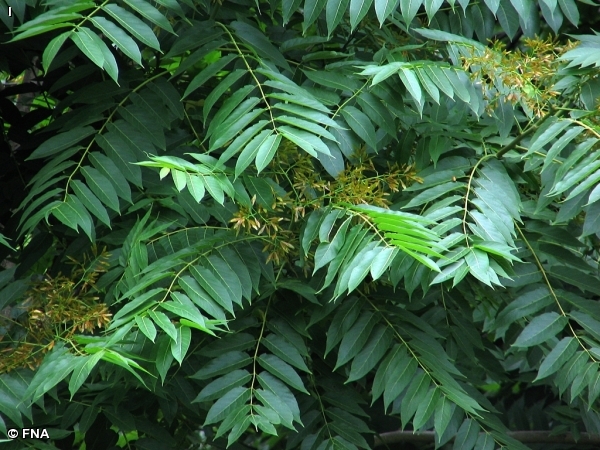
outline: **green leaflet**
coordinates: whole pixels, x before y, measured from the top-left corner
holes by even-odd
[[[350,0],[337,0],[333,1],[326,1],[326,19],[327,25],[328,33],[330,36],[341,21],[344,15],[347,10]]]
[[[226,151],[233,153],[243,146],[245,146],[237,160],[235,170],[235,176],[237,177],[242,174],[249,165],[257,158],[258,152],[261,148],[265,149],[265,144],[273,135],[271,130],[264,130],[252,139],[253,135],[267,124],[267,121],[261,121],[248,129],[237,137]]]
[[[141,58],[141,54],[137,45],[134,40],[130,37],[120,28],[108,20],[102,17],[92,17],[91,20],[95,27],[111,40],[124,53],[136,63],[142,65]]]
[[[365,278],[369,272],[373,261],[380,252],[379,248],[375,246],[367,246],[355,256],[351,265],[352,269],[347,280],[347,288],[349,292],[351,292],[358,287],[358,286]]]
[[[344,244],[344,242],[346,231],[350,224],[350,217],[340,226],[331,242],[326,242],[329,236],[329,232],[321,233],[323,229],[328,230],[328,217],[332,218],[331,223],[332,227],[334,222],[340,214],[336,211],[331,213],[324,219],[319,232],[323,237],[315,253],[315,267],[313,273],[317,271],[320,268],[331,262],[337,255]]]
[[[417,361],[405,353],[395,353],[389,366],[390,374],[385,381],[384,398],[384,405],[386,410],[391,403],[397,398],[411,381],[418,365]],[[398,376],[391,376],[391,374],[395,374]]]
[[[179,325],[176,329],[176,337],[171,343],[171,352],[173,356],[181,365],[186,354],[190,346],[191,342],[191,330],[188,326]]]
[[[362,92],[359,96],[357,100],[365,114],[376,124],[382,128],[391,136],[396,137],[397,129],[393,116],[377,97],[370,93],[366,92]]]
[[[541,309],[554,303],[546,287],[539,287],[520,296],[516,299],[507,307],[501,311],[496,320],[495,324],[498,328],[506,326],[519,319],[528,315],[536,313]]]
[[[185,318],[203,327],[205,326],[205,318],[201,314],[199,310],[193,304],[189,303],[185,303],[181,302],[182,299],[178,302],[169,301],[160,303],[160,307],[175,314],[180,317]]]
[[[211,123],[209,147],[210,151],[217,149],[230,140],[265,111],[262,109],[253,109],[254,106],[259,103],[259,99],[255,97],[251,97],[241,102],[234,110],[230,112],[227,118],[221,124],[215,121]],[[217,124],[214,128],[214,132],[212,126]]]
[[[265,136],[269,136],[271,132],[270,130],[265,130],[266,132],[261,133],[262,137],[256,141],[256,143],[251,145],[247,143],[256,135],[257,131],[258,132],[268,124],[268,120],[262,120],[249,127],[236,137],[233,141],[221,155],[218,162],[224,163],[228,160],[243,148],[245,149],[238,158],[236,165],[236,176],[238,176],[252,161],[255,157],[259,147],[265,139]]]
[[[417,331],[411,333],[414,339],[410,341],[410,344],[415,351],[419,353],[420,361],[428,366],[434,375],[441,374],[453,374],[462,377],[461,373],[449,359],[448,356],[438,341],[433,338],[432,333],[425,333]]]
[[[267,354],[259,355],[258,361],[261,366],[270,373],[283,381],[288,385],[304,393],[309,394],[299,376],[291,366],[276,356]]]
[[[378,326],[372,333],[364,347],[356,356],[353,360],[347,382],[358,380],[366,375],[372,370],[387,351],[392,341],[392,332],[386,327]]]
[[[101,148],[105,151],[107,155],[118,168],[119,172],[129,181],[139,186],[143,186],[141,170],[137,165],[133,165],[138,161],[135,153],[127,143],[116,133],[110,132],[103,135],[99,135],[96,141]]]
[[[455,439],[453,450],[459,450],[464,449],[469,450],[473,449],[478,439],[480,428],[476,421],[470,419],[466,419],[463,423],[459,429]]]
[[[183,99],[199,88],[207,81],[234,59],[236,55],[229,55],[229,57],[221,58],[215,63],[209,66],[197,75],[192,81],[189,85],[184,94]]]
[[[202,348],[201,353],[204,356],[212,358],[219,356],[230,351],[235,351],[246,350],[254,345],[254,338],[250,335],[244,332],[240,333],[232,334],[221,339],[214,341],[210,344]]]
[[[342,339],[338,353],[338,356],[336,364],[336,369],[340,366],[354,358],[367,342],[371,331],[375,323],[375,316],[371,313],[366,313],[359,317],[355,324],[349,329],[347,334]]]
[[[496,444],[494,436],[490,433],[483,433],[485,434],[480,434],[475,444],[474,448],[477,448],[483,450],[492,450],[495,448]]]
[[[541,127],[538,130],[531,139],[532,144],[530,146],[526,155],[539,151],[543,147],[569,126],[570,121],[566,120],[549,120]]]
[[[47,140],[30,155],[27,159],[33,159],[46,158],[69,148],[73,146],[81,141],[95,132],[95,130],[91,127],[87,126],[80,128],[76,128],[64,133],[62,133]]]
[[[325,6],[325,5],[329,3],[324,0],[307,0],[305,3],[305,16],[303,24],[303,29],[305,30],[313,24],[318,17]],[[331,12],[328,15],[328,29],[331,35],[331,32],[339,22],[335,16],[335,13],[331,19],[330,16]],[[333,3],[332,8],[339,11],[343,14],[346,8],[341,8],[342,3],[341,1],[338,3]],[[346,4],[347,7],[347,1]]]
[[[589,358],[587,354],[582,351],[578,351],[572,357],[559,371],[559,372],[555,379],[555,383],[562,395],[573,382],[578,375],[583,373]]]
[[[190,276],[183,276],[178,281],[179,286],[183,289],[191,301],[195,303],[197,306],[208,314],[216,319],[225,320],[226,316],[221,306],[212,299],[204,289],[200,286],[196,280]]]
[[[258,174],[271,162],[271,161],[275,155],[281,141],[282,137],[281,135],[270,135],[260,146],[257,151],[256,156],[255,162]]]
[[[252,377],[246,370],[236,370],[216,379],[210,383],[199,393],[194,402],[201,402],[215,400],[221,397],[235,387],[243,385],[250,381]]]
[[[222,420],[230,413],[241,406],[250,399],[250,389],[239,386],[232,389],[213,404],[208,413],[206,419],[205,424],[210,424],[218,422]]]
[[[572,284],[582,290],[585,290],[596,294],[600,293],[600,289],[594,281],[594,277],[582,271],[568,267],[562,267],[560,271],[552,269],[550,272],[551,276],[558,279]]]
[[[103,154],[98,152],[91,152],[89,158],[96,169],[110,181],[115,191],[119,197],[132,204],[131,191],[129,184],[115,163],[109,158]]]
[[[156,328],[153,322],[146,316],[137,315],[134,319],[140,330],[147,338],[154,342],[157,334]]]
[[[30,381],[26,391],[24,392],[22,400],[26,401],[30,403],[37,401],[40,397],[69,375],[75,368],[75,364],[76,357],[67,351],[63,345],[59,344],[53,350],[45,356],[43,361],[32,380]]]
[[[352,130],[372,148],[375,149],[377,146],[377,141],[375,135],[375,129],[368,116],[354,107],[348,106],[342,110],[342,115]]]
[[[320,226],[323,219],[323,210],[317,210],[309,214],[304,227],[302,231],[301,238],[301,245],[305,255],[306,256],[312,242],[317,236],[319,232]]]
[[[46,47],[43,54],[42,60],[44,71],[47,72],[58,52],[64,43],[69,37],[70,33],[67,32],[60,34],[51,40]]]
[[[591,377],[591,378],[588,385],[588,402],[593,402],[597,399],[600,394],[600,373],[598,373]]]
[[[332,282],[342,266],[347,267],[349,266],[348,262],[352,260],[357,250],[363,248],[371,239],[367,230],[360,225],[352,228],[347,237],[342,248],[340,250],[336,257],[332,260],[328,267],[326,279],[321,290],[326,289]],[[372,264],[371,271],[375,267],[375,263]]]
[[[92,241],[94,240],[92,234],[92,222],[89,214],[81,202],[75,196],[68,196],[66,202],[61,202],[57,204],[49,211],[46,214],[50,212],[60,221],[67,226],[77,231],[80,226]]]
[[[291,69],[285,59],[273,44],[260,32],[255,28],[248,24],[240,21],[235,21],[230,24],[238,37],[247,44],[262,57],[266,57],[282,68],[291,71]]]
[[[79,49],[93,62],[99,67],[101,68],[105,67],[105,54],[104,49],[106,49],[106,45],[102,41],[92,30],[86,27],[82,27],[69,36]]]
[[[579,22],[579,11],[574,1],[572,0],[558,0],[561,10],[565,16],[573,25],[577,26]]]
[[[190,271],[195,279],[210,297],[226,310],[232,314],[233,314],[233,308],[232,299],[227,289],[221,280],[220,280],[207,268],[199,266],[192,266]]]
[[[439,91],[437,87],[434,82],[430,79],[428,73],[423,69],[416,69],[415,72],[420,82],[432,99],[437,103],[439,103]]]
[[[117,321],[118,319],[127,317],[130,313],[140,308],[147,309],[157,303],[152,299],[165,290],[162,288],[155,288],[146,292],[142,295],[136,297],[135,300],[129,302],[118,311],[113,318],[113,321]],[[127,299],[128,295],[125,295],[123,297]],[[135,290],[137,293],[138,289],[136,286]]]
[[[409,26],[416,15],[418,10],[423,2],[420,0],[400,0],[400,7],[402,12],[402,16],[407,26]]]
[[[90,356],[85,356],[79,357],[77,362],[75,364],[69,383],[69,390],[72,398],[86,380],[95,366],[104,355],[104,351],[100,351]]]
[[[297,105],[288,101],[277,103],[272,107],[286,112],[298,115],[298,116],[316,123],[335,128],[342,128],[338,124],[327,115],[322,113],[319,108],[317,110],[304,106]]]
[[[395,361],[396,354],[402,352],[406,353],[406,350],[401,346],[396,344],[388,351],[387,355],[379,365],[373,380],[372,395],[372,404],[383,394],[387,380],[390,376],[390,372],[389,372],[391,364]]]
[[[580,395],[580,394],[588,384],[594,380],[596,375],[598,372],[596,365],[592,363],[588,363],[583,371],[576,376],[572,383],[570,393],[573,399]]]
[[[382,276],[383,274],[392,263],[398,254],[398,250],[393,248],[385,247],[387,248],[380,249],[378,253],[375,256],[370,266],[370,273],[372,278],[376,280]]]
[[[131,127],[135,128],[140,133],[145,136],[145,140],[149,140],[160,149],[166,149],[166,143],[163,129],[155,124],[154,119],[154,114],[139,105],[132,104],[124,108],[119,109],[119,113]]]
[[[396,10],[399,0],[375,0],[375,9],[378,20],[381,25],[394,10]]]
[[[347,300],[338,308],[329,328],[327,335],[325,354],[326,355],[341,341],[344,336],[346,336],[348,331],[356,321],[360,313],[360,309],[356,307],[359,298],[352,298]]]
[[[349,286],[352,281],[354,289],[362,280],[361,276],[366,274],[365,266],[367,266],[374,257],[375,253],[374,249],[377,247],[377,243],[372,241],[370,237],[357,243],[354,255],[345,261],[340,268],[340,274],[337,281],[334,294],[336,299],[348,290],[350,293]],[[363,261],[362,256],[366,256],[366,265],[362,264],[358,271],[355,271],[358,263]]]
[[[280,414],[283,423],[287,423],[287,409],[291,412],[293,420],[299,423],[302,423],[300,419],[300,411],[295,397],[285,384],[280,381],[269,373],[267,372],[261,372],[257,377],[258,381],[265,391],[268,391],[274,394],[279,400],[285,404],[287,408],[278,408],[276,409]],[[262,396],[266,399],[270,397],[267,393]]]
[[[422,92],[420,84],[415,74],[410,70],[406,68],[401,68],[398,74],[403,83],[408,91],[411,95],[416,103],[420,105],[422,98]],[[400,0],[411,3],[417,3],[413,0]]]
[[[562,316],[555,312],[548,312],[536,317],[526,326],[513,345],[516,347],[527,347],[544,342],[553,337],[564,328],[568,321],[566,317]]]
[[[162,128],[170,128],[172,117],[169,110],[166,109],[162,98],[149,89],[140,91],[140,94],[134,93],[131,94],[130,99],[134,105],[138,106],[140,109],[145,111],[154,123],[160,124]]]
[[[328,131],[323,127],[315,123],[296,117],[289,116],[285,115],[280,115],[276,117],[277,121],[288,124],[294,126],[318,136],[323,137],[327,139],[335,141],[335,137]]]
[[[317,157],[317,151],[326,155],[330,155],[328,147],[324,144],[320,138],[311,133],[305,131],[298,128],[287,126],[278,127],[278,131],[287,139],[297,145],[312,156]]]
[[[308,373],[310,372],[298,350],[283,337],[276,334],[271,334],[261,341],[261,342],[268,350],[285,362],[295,367]]]
[[[374,0],[351,0],[350,3],[349,14],[350,12],[350,21],[352,29],[355,29],[359,23],[365,16],[369,10]]]
[[[165,16],[158,10],[147,2],[143,0],[124,0],[124,2],[143,17],[158,26],[171,33],[175,33],[174,32],[169,22]]]
[[[164,331],[169,335],[173,341],[177,341],[177,331],[175,327],[171,322],[166,314],[159,311],[150,310],[148,313],[149,317]]]
[[[439,0],[431,0],[433,1],[428,1],[424,2],[427,15],[429,19],[429,21],[431,21],[443,3],[443,1]]]
[[[236,70],[227,75],[227,77],[220,82],[217,88],[212,91],[205,101],[203,107],[203,114],[204,122],[206,123],[207,118],[211,110],[214,105],[227,90],[243,76],[246,72],[242,70]]]
[[[349,77],[342,74],[324,71],[307,71],[303,73],[312,81],[318,84],[335,89],[351,91],[352,92],[360,89],[361,83]]]
[[[202,379],[206,379],[215,377],[219,375],[225,374],[237,369],[244,367],[251,362],[251,358],[245,353],[238,351],[229,351],[210,361],[206,366],[195,373],[191,378]]]
[[[451,420],[453,415],[456,408],[456,405],[450,401],[448,399],[445,395],[439,397],[435,406],[434,421],[434,427],[436,432],[439,436],[443,436]]]
[[[600,321],[596,320],[585,313],[578,311],[572,311],[569,316],[574,319],[584,330],[597,340],[599,340],[600,336]]]
[[[401,414],[403,426],[411,420],[417,409],[425,404],[427,409],[429,408],[428,404],[432,402],[428,397],[428,392],[431,381],[429,375],[424,372],[420,372],[411,382],[401,403]],[[421,421],[422,417],[418,419]]]
[[[339,435],[334,438],[335,443],[342,448],[350,448],[355,449],[358,447],[364,448],[368,448],[369,445],[364,438],[351,427],[346,424],[342,422],[333,421],[328,425],[332,430]]]
[[[211,255],[206,260],[205,264],[227,291],[231,300],[241,306],[242,302],[242,288],[240,280],[237,275],[235,269],[230,266],[225,260],[215,255]]]

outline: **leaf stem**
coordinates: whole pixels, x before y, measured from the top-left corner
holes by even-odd
[[[89,152],[97,136],[101,134],[118,110],[128,100],[132,93],[137,93],[140,89],[154,80],[163,76],[164,75],[169,73],[168,71],[164,71],[147,78],[129,92],[116,106],[106,119],[100,129],[97,131],[92,139],[85,149],[75,168],[68,177],[65,187],[65,193],[63,202],[66,202],[69,186],[74,176],[79,170],[85,158]]]
[[[277,126],[276,126],[272,110],[266,95],[263,90],[262,85],[256,76],[253,70],[249,64],[244,54],[241,50],[237,43],[237,42],[229,30],[223,23],[217,22],[217,24],[223,28],[228,35],[232,43],[235,47],[237,51],[242,59],[248,71],[252,77],[260,92],[263,100],[266,106],[269,113],[271,123],[274,131],[278,134]]]

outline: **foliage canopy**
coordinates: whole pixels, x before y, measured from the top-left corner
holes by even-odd
[[[386,443],[382,433],[399,428],[434,432],[436,446],[465,450],[526,449],[512,431],[549,430],[558,435],[600,435],[600,287],[598,267],[600,235],[600,45],[598,7],[592,1],[558,0],[373,0],[216,0],[0,0],[3,44],[0,110],[3,123],[0,300],[0,432],[22,427],[49,428],[51,441],[15,440],[5,448],[215,448],[358,449]]]

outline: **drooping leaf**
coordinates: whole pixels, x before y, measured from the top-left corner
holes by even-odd
[[[81,356],[75,364],[69,383],[69,390],[72,398],[87,379],[93,369],[102,358],[104,353],[101,351],[89,356]]]
[[[153,6],[147,2],[143,0],[124,0],[124,2],[143,17],[149,21],[169,32],[174,34],[174,32],[167,18],[157,9]]]
[[[102,17],[92,17],[91,20],[95,27],[111,40],[118,48],[120,50],[135,62],[142,66],[141,58],[141,54],[137,45],[134,40],[130,37],[120,28],[108,20]]]
[[[125,9],[115,4],[102,5],[102,10],[106,12],[126,30],[133,36],[141,42],[160,52],[160,45],[152,29],[141,20],[133,14]]]
[[[250,399],[250,389],[240,386],[233,388],[213,404],[208,413],[205,422],[206,425],[218,422],[222,420],[235,408],[241,406]]]
[[[95,132],[93,128],[89,126],[79,128],[75,128],[66,132],[62,133],[47,140],[32,153],[27,159],[37,159],[49,157],[70,148]]]

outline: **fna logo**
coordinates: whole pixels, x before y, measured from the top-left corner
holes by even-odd
[[[48,439],[49,437],[48,431],[46,429],[28,428],[23,428],[20,432],[16,429],[12,429],[8,430],[7,434],[10,439],[15,439],[19,438],[26,439]]]

